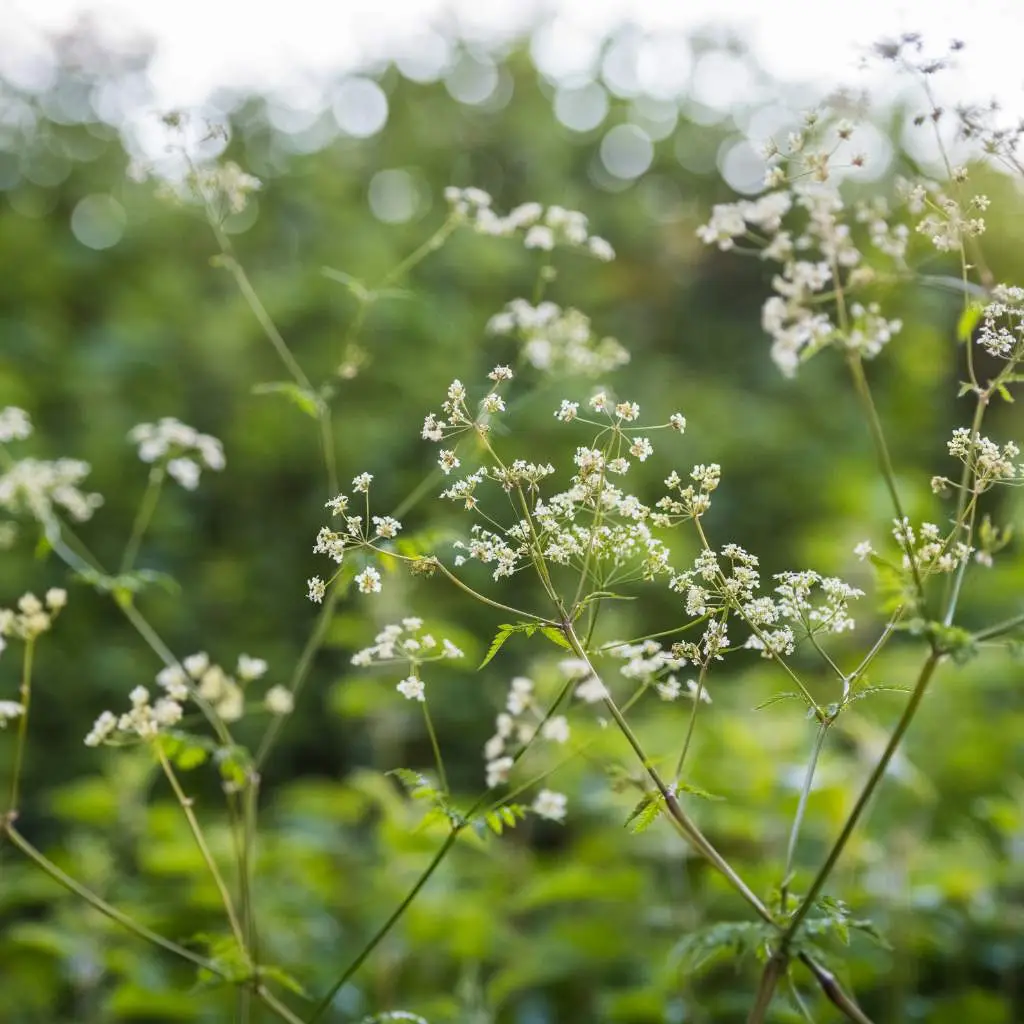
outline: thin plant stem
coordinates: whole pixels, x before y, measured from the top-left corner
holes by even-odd
[[[120,573],[125,574],[133,568],[140,544],[157,506],[166,472],[164,464],[160,463],[151,469],[146,487],[139,505],[133,524],[131,534],[124,550],[120,564]]]
[[[256,997],[281,1019],[290,1024],[304,1024],[303,1019],[291,1011],[285,1004],[275,997],[266,986],[258,985],[255,991]]]
[[[896,517],[901,521],[907,518],[898,490],[895,473],[880,417],[859,355],[853,353],[847,361],[853,380],[855,390],[866,414],[870,431],[885,484],[890,496]],[[908,558],[916,589],[920,600],[924,602],[924,586],[916,560],[912,551],[908,551]]]
[[[22,711],[19,720],[14,759],[8,815],[12,819],[17,815],[21,774],[23,768],[31,701],[31,687],[35,642],[35,637],[28,637],[25,641],[22,669],[22,676],[19,695],[21,699]]]
[[[787,948],[807,914],[815,903],[888,767],[924,696],[930,681],[942,657],[941,651],[933,650],[924,663],[910,697],[885,749],[875,765],[823,864],[790,920],[783,938],[783,948]]]
[[[159,935],[109,904],[99,896],[65,873],[30,843],[15,827],[9,816],[2,823],[3,830],[14,845],[31,860],[46,874],[63,887],[78,896],[95,909],[143,940],[191,962],[201,968],[221,977],[226,977],[225,972],[213,962]]]
[[[192,807],[192,802],[183,791],[175,773],[158,739],[153,745],[162,768],[182,809],[197,846],[219,893],[232,931],[242,952],[248,954],[244,932],[235,910],[231,896],[209,847]]]
[[[998,638],[1024,626],[1024,612],[992,626],[981,630],[973,634],[974,642],[981,642]]]
[[[665,802],[666,811],[679,823],[693,846],[718,869],[730,884],[748,903],[763,920],[774,924],[774,919],[769,910],[740,877],[725,859],[706,838],[682,807],[673,789],[666,784],[649,758],[610,694],[605,687],[604,704]],[[566,639],[575,653],[586,665],[595,678],[600,678],[570,623],[566,621],[562,627]]]
[[[330,591],[318,616],[312,632],[308,638],[293,671],[288,684],[288,689],[293,699],[297,699],[306,681],[314,659],[320,649],[333,617],[334,610],[341,595],[340,587],[334,586]],[[285,723],[286,715],[275,715],[263,736],[254,759],[254,771],[259,772],[265,763]]]
[[[783,913],[786,908],[786,897],[788,886],[792,877],[795,853],[818,760],[832,720],[827,718],[825,722],[819,723],[803,783],[789,838],[781,888],[781,902]]]
[[[693,706],[689,718],[687,730],[677,763],[675,774],[676,785],[681,780],[684,763],[688,753],[695,730],[696,719],[699,706],[702,702],[702,696],[704,692],[704,680],[708,666],[702,664],[698,678],[697,690],[693,697]]]
[[[763,1024],[768,1010],[779,982],[786,974],[787,968],[787,958],[784,954],[771,956],[765,965],[756,995],[754,1004],[747,1019],[747,1024]]]
[[[449,791],[448,784],[441,753],[436,733],[426,700],[422,704],[424,718],[431,744],[442,790],[446,795]]]
[[[399,905],[395,909],[389,917],[331,986],[328,991],[317,1004],[310,1015],[305,1018],[305,1024],[312,1024],[321,1018],[331,1004],[336,994],[358,970],[402,916],[443,861],[455,843],[461,830],[459,826],[455,826]]]

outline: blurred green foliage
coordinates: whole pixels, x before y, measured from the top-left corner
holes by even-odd
[[[577,134],[552,114],[551,90],[518,47],[500,61],[501,101],[459,105],[439,83],[419,84],[381,68],[390,118],[374,138],[326,137],[317,148],[272,126],[264,99],[221,95],[233,131],[227,155],[264,180],[256,218],[237,219],[232,241],[268,310],[312,380],[332,379],[341,477],[374,472],[376,507],[385,512],[418,490],[433,462],[418,430],[453,376],[475,383],[510,350],[483,330],[490,315],[533,288],[539,258],[514,242],[458,235],[399,284],[409,293],[374,304],[359,335],[367,360],[352,379],[335,377],[357,306],[325,266],[373,285],[441,223],[446,184],[487,188],[502,209],[532,199],[583,210],[619,253],[609,266],[563,254],[550,296],[582,310],[633,353],[613,385],[659,419],[680,408],[690,423],[684,439],[635,470],[651,489],[672,468],[717,460],[725,474],[709,524],[715,542],[735,541],[761,556],[765,572],[808,565],[872,589],[868,570],[850,552],[862,537],[884,538],[890,513],[864,425],[837,361],[821,357],[788,382],[772,368],[758,322],[767,268],[700,246],[693,232],[713,203],[730,198],[713,158],[738,132],[731,116],[699,124],[687,104],[640,181],[614,190],[596,162],[602,131],[636,112],[615,96],[605,126]],[[179,657],[201,649],[227,664],[243,651],[268,659],[273,681],[284,682],[314,622],[303,579],[318,569],[310,550],[327,493],[314,423],[283,397],[253,390],[285,375],[227,272],[210,264],[216,247],[201,216],[128,179],[122,138],[86,101],[137,73],[144,60],[69,46],[46,94],[0,93],[0,404],[25,407],[37,425],[33,454],[86,458],[106,505],[80,533],[104,564],[116,564],[146,479],[125,436],[134,424],[170,414],[224,440],[229,466],[192,493],[168,489],[143,546],[139,564],[172,575],[180,591],[147,590],[139,603]],[[571,716],[575,739],[596,744],[553,778],[572,808],[566,826],[528,823],[499,838],[466,838],[336,1003],[339,1022],[398,1007],[447,1022],[727,1022],[745,1020],[759,968],[752,958],[696,957],[694,937],[714,922],[749,920],[744,906],[662,821],[639,836],[622,827],[638,794],[604,775],[601,761],[632,767],[626,748],[580,708]],[[988,653],[965,668],[944,666],[870,815],[829,889],[879,926],[895,953],[854,934],[836,967],[875,1021],[998,1024],[1024,1019],[1024,717],[1020,663]],[[443,838],[383,771],[432,762],[422,723],[385,674],[352,669],[348,657],[386,622],[420,613],[478,663],[501,618],[447,587],[394,574],[378,600],[344,600],[302,699],[264,776],[255,890],[262,955],[318,997],[401,899]],[[145,756],[85,749],[87,725],[161,667],[107,597],[76,585],[54,635],[41,644],[20,830],[67,871],[140,922],[180,942],[224,931],[217,896],[171,796]],[[192,968],[138,941],[51,882],[8,845],[0,852],[0,1020],[11,1023],[229,1021],[234,995],[196,982]],[[692,802],[698,821],[762,896],[776,886],[814,728],[791,703],[753,711],[786,684],[753,659],[713,680],[714,703],[699,726],[691,782],[725,799]],[[945,437],[966,415],[957,401],[956,295],[914,285],[879,297],[907,326],[870,370],[913,517],[940,516],[927,482],[946,468]],[[528,671],[549,696],[558,688],[554,649],[516,637],[482,673],[446,666],[431,679],[433,710],[456,792],[471,797],[483,783],[480,749],[512,675]],[[894,692],[863,702],[840,722],[823,756],[799,852],[796,891],[811,879],[906,699]],[[515,409],[520,457],[554,460],[563,443],[550,414],[562,397],[586,398],[586,382],[544,383]],[[967,589],[964,624],[985,624],[1019,610],[1023,576],[1018,545]],[[998,280],[1020,281],[1021,204],[1012,185],[994,177],[987,254]],[[0,558],[0,605],[67,580],[59,562],[37,557],[29,529]],[[102,252],[81,245],[69,226],[78,202],[90,195],[114,196],[126,214],[124,237]],[[402,225],[381,224],[366,202],[374,174],[404,168],[419,185],[415,216]],[[630,636],[674,625],[676,598],[663,588],[609,616],[608,635]],[[218,854],[232,857],[215,781],[202,768],[183,776]],[[686,711],[652,701],[636,718],[650,750],[675,750]],[[407,531],[458,529],[460,521],[430,501],[436,479],[405,516]],[[880,662],[872,681],[909,686],[920,657],[898,644]],[[850,661],[883,618],[865,607],[837,655]],[[0,658],[0,698],[14,699],[18,664]],[[808,984],[801,994],[818,1022],[839,1018]],[[992,436],[1005,437],[1021,419],[1010,406],[993,414]],[[1012,496],[991,511],[1021,525],[1021,500]],[[771,1020],[803,1019],[784,993]],[[11,762],[10,735],[0,735],[0,783]],[[508,599],[529,606],[533,595],[513,580]],[[898,139],[907,115],[895,110],[886,126]],[[898,149],[891,172],[916,169]]]

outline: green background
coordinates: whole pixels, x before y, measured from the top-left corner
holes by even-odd
[[[694,234],[714,203],[734,198],[715,170],[715,156],[738,128],[681,99],[677,124],[639,182],[613,187],[597,167],[602,133],[636,114],[630,99],[612,96],[608,119],[592,132],[568,132],[552,113],[552,90],[518,44],[499,60],[503,102],[460,105],[441,83],[412,83],[392,67],[377,69],[390,106],[386,128],[365,141],[332,134],[314,153],[272,126],[259,96],[220,96],[232,108],[229,156],[264,180],[255,221],[238,220],[233,242],[267,308],[312,380],[332,380],[357,306],[323,266],[374,284],[442,223],[446,184],[487,188],[501,210],[530,199],[583,210],[619,255],[610,265],[563,252],[549,297],[582,310],[633,353],[612,383],[657,423],[680,409],[690,427],[630,475],[639,493],[653,493],[668,470],[716,460],[725,472],[708,525],[714,543],[737,542],[760,555],[765,573],[807,565],[872,590],[870,570],[851,555],[857,540],[885,541],[890,505],[840,359],[822,356],[789,382],[772,367],[758,317],[770,280],[766,265],[702,247]],[[197,493],[167,489],[138,562],[174,577],[181,592],[145,591],[139,604],[178,656],[204,649],[227,667],[244,651],[270,661],[269,682],[284,682],[315,620],[303,580],[325,566],[310,552],[327,494],[314,423],[283,398],[252,391],[285,375],[227,272],[210,264],[216,246],[199,211],[157,199],[152,184],[129,181],[120,134],[89,107],[101,84],[121,89],[147,58],[66,45],[54,83],[37,96],[0,85],[0,402],[29,410],[38,433],[17,452],[87,459],[105,505],[79,533],[107,566],[119,559],[146,477],[125,436],[134,424],[170,415],[224,440],[228,470],[205,474]],[[570,716],[576,739],[594,738],[598,755],[560,770],[548,784],[570,794],[565,826],[530,822],[498,840],[462,843],[385,944],[337,999],[337,1021],[400,1007],[439,1022],[724,1022],[745,1020],[758,973],[754,959],[723,956],[695,972],[679,943],[709,922],[748,920],[744,907],[662,822],[638,837],[622,827],[637,794],[611,785],[600,764],[632,762],[583,705]],[[558,687],[554,650],[517,636],[483,672],[473,673],[501,617],[442,584],[394,575],[376,599],[345,598],[300,703],[264,776],[256,899],[264,954],[314,994],[323,992],[423,869],[439,837],[413,831],[421,814],[381,772],[397,766],[428,768],[431,752],[417,710],[395,693],[391,673],[352,670],[348,658],[384,624],[415,613],[466,649],[466,663],[426,670],[432,708],[455,792],[470,800],[483,783],[482,747],[513,675],[529,672],[548,695]],[[833,964],[875,1020],[998,1023],[1024,1019],[1024,802],[1020,663],[993,652],[964,667],[943,667],[894,770],[829,889],[882,929],[894,952],[855,936]],[[173,800],[144,754],[89,750],[80,742],[93,719],[161,667],[108,597],[71,583],[69,606],[39,652],[20,831],[109,901],[177,940],[222,930],[216,895]],[[409,294],[374,305],[359,336],[368,361],[353,380],[335,379],[334,412],[341,478],[373,472],[375,512],[388,513],[425,480],[435,451],[418,434],[454,375],[473,385],[513,351],[483,330],[490,315],[532,289],[540,259],[516,242],[459,234],[402,282]],[[195,986],[191,971],[88,911],[5,845],[0,852],[0,1021],[229,1021],[232,997]],[[713,705],[700,719],[691,782],[725,798],[692,808],[710,836],[762,896],[778,883],[813,726],[791,702],[753,711],[786,683],[756,659],[736,657],[712,681]],[[967,399],[957,403],[959,298],[943,290],[912,286],[878,295],[906,327],[869,370],[912,517],[945,521],[927,481],[951,470],[944,439],[970,416]],[[820,863],[906,698],[894,693],[866,701],[839,721],[823,757],[800,847],[797,892]],[[550,416],[562,398],[586,399],[590,382],[530,380],[537,388],[516,407],[514,455],[536,461],[563,459],[566,433]],[[980,626],[1020,610],[1023,571],[1018,546],[968,580],[962,624]],[[998,280],[1019,281],[1022,209],[1011,183],[993,177],[986,253]],[[36,536],[25,523],[16,546],[0,554],[0,605],[68,581],[59,561],[36,557]],[[80,245],[69,225],[77,202],[95,193],[114,195],[128,215],[123,239],[103,252]],[[374,173],[407,168],[422,186],[418,214],[402,226],[378,222],[366,201]],[[608,636],[632,636],[678,623],[679,599],[661,586],[607,618]],[[652,751],[675,751],[689,709],[650,700],[637,711],[638,728]],[[184,777],[220,856],[231,857],[214,774],[203,768]],[[872,681],[908,687],[924,654],[901,640],[885,655]],[[850,666],[885,619],[869,595],[856,615],[862,630],[832,648]],[[403,518],[408,532],[462,528],[452,509],[423,499]],[[19,658],[12,648],[0,660],[0,699],[15,699]],[[989,421],[992,437],[1020,436],[1015,406],[1000,406]],[[998,520],[1021,523],[1022,502],[1010,490],[988,506]],[[518,579],[502,587],[509,602],[539,608],[538,594]],[[803,981],[802,990],[818,1021],[839,1019]],[[957,271],[921,245],[921,266],[931,274]],[[896,139],[914,111],[878,115]],[[0,783],[12,759],[11,730],[0,736]],[[898,148],[889,173],[914,174],[913,160]],[[807,662],[818,695],[830,700],[829,681]],[[800,1020],[782,997],[772,1020]],[[258,740],[264,720],[241,726],[242,739]]]

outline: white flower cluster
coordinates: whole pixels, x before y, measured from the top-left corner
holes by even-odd
[[[0,444],[5,444],[12,441],[28,439],[32,432],[32,426],[28,414],[20,408],[9,406],[0,410]]]
[[[164,417],[155,424],[141,423],[132,428],[128,436],[131,442],[138,445],[138,457],[145,463],[165,462],[167,473],[183,487],[193,491],[198,485],[203,467],[219,472],[226,465],[222,444],[218,439],[202,433],[172,417]]]
[[[59,588],[51,588],[46,593],[42,602],[31,592],[24,593],[18,600],[15,608],[0,608],[0,654],[5,650],[7,637],[23,641],[31,641],[51,628],[53,621],[68,602],[66,590]]]
[[[584,250],[601,261],[611,261],[615,256],[613,248],[606,240],[589,232],[588,219],[584,214],[555,205],[546,208],[535,202],[520,204],[503,217],[494,211],[492,197],[483,189],[447,187],[444,194],[453,215],[481,234],[499,237],[510,237],[522,235],[525,248],[551,251],[558,245]]]
[[[951,573],[970,558],[972,547],[960,541],[943,538],[937,525],[923,521],[916,532],[907,518],[894,520],[892,533],[902,553],[902,565],[907,570],[913,564],[921,575],[936,573]]]
[[[854,629],[855,623],[849,613],[849,602],[863,596],[863,592],[834,577],[823,577],[810,569],[804,571],[776,574],[775,578],[778,582],[775,591],[779,596],[776,602],[778,617],[800,624],[809,633],[829,632],[840,633]],[[818,591],[818,603],[814,601],[812,595]]]
[[[79,486],[92,469],[85,461],[64,458],[53,461],[44,461],[31,458],[25,458],[15,462],[4,472],[0,474],[0,507],[13,515],[26,514],[41,522],[49,521],[56,510],[62,510],[77,522],[86,522],[103,502],[101,494],[84,492]]]
[[[914,230],[928,238],[939,252],[959,252],[967,239],[978,237],[986,231],[984,218],[973,215],[987,209],[989,202],[987,195],[977,195],[963,202],[946,194],[933,182],[918,182],[913,184],[901,182],[901,188],[909,211],[914,214],[925,214]],[[954,176],[966,181],[966,172]]]
[[[344,530],[333,530],[326,525],[319,530],[313,549],[314,553],[325,555],[338,564],[342,563],[346,548],[374,548],[377,541],[394,539],[402,528],[402,524],[392,516],[370,516],[368,495],[373,474],[363,472],[352,480],[352,492],[367,494],[365,515],[347,515],[351,500],[346,494],[340,494],[328,500],[325,505],[335,517],[342,517],[345,523]],[[381,574],[372,566],[366,566],[355,577],[357,588],[363,594],[379,593],[382,589]],[[320,576],[313,576],[307,582],[309,599],[315,603],[322,603],[328,585]]]
[[[647,686],[653,685],[663,701],[672,701],[684,694],[683,685],[674,673],[687,664],[686,659],[678,656],[675,651],[665,650],[661,644],[653,639],[633,644],[621,644],[611,647],[608,651],[609,655],[625,662],[620,671],[624,677]],[[711,704],[711,698],[706,688],[692,678],[685,681],[685,693],[688,698]]]
[[[513,379],[513,372],[508,366],[498,365],[488,374],[488,378],[493,382],[489,391],[479,403],[479,412],[476,416],[469,410],[467,390],[460,380],[454,379],[448,389],[441,416],[431,413],[426,416],[421,432],[422,439],[438,443],[448,437],[462,433],[474,427],[482,432],[488,429],[487,419],[491,415],[505,411],[505,403],[499,392],[501,384]],[[439,454],[439,465],[446,475],[461,465],[460,461],[452,450],[442,450]]]
[[[494,580],[509,577],[532,560],[540,559],[587,572],[607,586],[639,578],[652,579],[669,570],[669,549],[652,531],[652,527],[671,525],[671,516],[655,511],[610,482],[609,475],[622,475],[630,469],[629,456],[643,462],[655,451],[648,437],[636,435],[642,427],[629,425],[639,419],[639,405],[629,401],[615,403],[602,391],[589,400],[591,408],[608,416],[605,424],[579,418],[578,403],[563,402],[557,416],[567,422],[577,421],[600,428],[605,448],[577,447],[574,458],[575,471],[568,489],[545,497],[540,494],[540,482],[555,472],[554,466],[517,460],[510,465],[483,468],[454,483],[442,496],[463,502],[467,509],[477,509],[479,485],[485,480],[498,483],[506,492],[519,487],[532,503],[531,515],[499,531],[474,523],[469,541],[455,542],[457,567],[472,559],[493,567]],[[678,412],[663,426],[682,431],[686,422]]]
[[[244,654],[239,656],[234,677],[212,662],[206,652],[198,652],[183,659],[181,663],[165,667],[155,677],[156,686],[164,693],[153,702],[149,689],[143,686],[135,687],[129,695],[131,710],[120,715],[104,710],[83,742],[88,746],[97,747],[109,741],[123,742],[134,737],[145,740],[151,739],[180,721],[184,713],[184,703],[190,698],[205,701],[224,723],[236,721],[245,713],[245,685],[262,677],[267,671],[267,662]],[[264,696],[265,707],[273,714],[288,714],[293,708],[293,697],[285,687],[274,686]]]
[[[516,677],[511,680],[505,709],[496,716],[496,732],[484,745],[487,788],[494,788],[507,782],[515,761],[514,755],[517,749],[531,743],[537,738],[557,744],[566,744],[570,736],[570,728],[565,717],[557,714],[544,720],[544,715],[537,704],[533,681],[526,677]]]
[[[463,652],[446,637],[439,641],[430,633],[424,632],[424,621],[418,617],[406,617],[399,623],[387,625],[375,636],[373,644],[356,652],[350,660],[353,665],[363,667],[378,664],[406,663],[409,667],[409,675],[398,683],[396,688],[407,700],[425,701],[425,685],[420,676],[420,666],[426,663],[464,657]]]
[[[551,301],[544,301],[535,306],[524,299],[518,298],[508,303],[502,311],[492,316],[486,328],[492,334],[515,336],[521,341],[523,358],[538,370],[554,374],[596,377],[612,371],[629,362],[629,352],[613,337],[598,338],[593,331],[590,319],[580,311],[572,308],[563,308]]]
[[[532,811],[540,817],[559,822],[564,821],[567,811],[567,798],[564,794],[544,788],[539,791],[531,805]]]
[[[874,280],[875,271],[864,263],[863,253],[854,242],[850,224],[844,221],[844,205],[838,190],[824,183],[829,179],[829,153],[804,150],[808,137],[803,131],[789,140],[790,159],[798,165],[792,176],[796,183],[755,199],[714,206],[710,220],[696,231],[701,240],[724,250],[732,249],[739,238],[759,247],[761,258],[782,265],[771,283],[775,294],[764,302],[761,326],[772,338],[772,358],[783,373],[792,377],[801,361],[832,343],[871,359],[902,327],[900,320],[887,320],[876,305],[853,305],[848,322],[839,327],[822,305],[833,300],[830,288],[848,295]],[[908,232],[904,226],[889,227],[887,205],[881,201],[868,204],[860,201],[854,209],[853,222],[865,225],[870,245],[903,268]],[[770,167],[767,182],[770,189],[787,182],[781,167]],[[803,228],[797,234],[783,228],[783,220],[796,211]],[[779,148],[770,143],[767,156],[781,156]],[[848,137],[850,129],[839,128],[840,138]]]
[[[954,430],[952,438],[947,444],[950,455],[969,466],[975,478],[974,485],[975,493],[980,493],[999,483],[1006,483],[1024,477],[1024,466],[1013,462],[1020,454],[1020,448],[1013,442],[1006,442],[1002,447],[985,436],[973,434],[970,428],[961,427]]]
[[[187,183],[196,195],[206,203],[216,203],[226,212],[241,213],[247,204],[250,194],[261,189],[261,180],[245,172],[232,160],[217,164],[199,168],[190,175]]]
[[[669,526],[686,520],[699,518],[711,508],[711,495],[719,485],[721,477],[721,468],[716,462],[707,465],[701,464],[694,466],[690,474],[691,483],[684,485],[682,478],[674,470],[663,482],[671,493],[662,497],[656,504],[659,518],[655,522],[659,525]]]
[[[999,285],[993,290],[995,301],[985,307],[977,343],[994,357],[1012,361],[1024,360],[1024,288]]]

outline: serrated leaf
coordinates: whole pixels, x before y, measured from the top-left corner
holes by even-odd
[[[418,800],[425,799],[434,800],[441,796],[425,776],[409,769],[399,768],[390,770],[385,774],[397,777],[411,797]]]
[[[634,808],[624,823],[624,827],[628,828],[632,834],[639,834],[647,830],[661,814],[663,802],[663,798],[660,793],[656,794],[647,793]]]
[[[485,667],[496,655],[504,644],[513,634],[516,630],[514,626],[506,626],[502,625],[499,629],[491,643],[482,661],[478,667],[479,670]]]
[[[714,794],[687,782],[681,780],[676,783],[676,788],[680,791],[704,799],[714,801],[721,801],[726,799],[722,796]]]
[[[799,693],[793,692],[782,692],[775,695],[764,702],[755,706],[754,710],[761,710],[780,702],[791,699],[804,699]]]
[[[1011,404],[1015,401],[1009,390],[1004,383],[999,383],[997,386],[997,390],[1001,398],[1006,402]]]
[[[882,684],[863,688],[854,692],[847,698],[846,703],[848,704],[861,699],[872,696],[878,693],[886,692],[907,693],[911,692],[909,688],[896,685],[886,685]]]
[[[572,646],[567,640],[562,631],[555,627],[547,626],[542,626],[539,631],[554,644],[566,650],[572,650]]]
[[[321,401],[318,396],[293,382],[283,381],[262,383],[253,386],[252,391],[254,395],[280,394],[287,398],[303,412],[315,419],[320,418]]]

